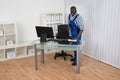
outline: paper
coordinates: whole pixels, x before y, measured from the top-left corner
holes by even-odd
[[[77,39],[68,39],[68,41],[73,42],[77,42]]]

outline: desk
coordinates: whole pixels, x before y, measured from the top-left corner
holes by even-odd
[[[41,49],[41,63],[45,64],[44,63],[44,50],[48,50],[46,49],[53,50],[67,50],[72,51],[76,50],[77,52],[77,61],[76,72],[79,73],[80,73],[80,66],[82,61],[81,60],[81,50],[83,46],[84,42],[82,42],[78,45],[64,44],[60,44],[56,42],[52,41],[44,42],[45,43],[40,43],[39,39],[38,41],[35,41],[33,42],[34,46],[35,54],[35,69],[37,70],[38,69],[38,65],[37,54],[37,49]]]

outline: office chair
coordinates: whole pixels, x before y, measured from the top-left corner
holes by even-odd
[[[57,56],[58,57],[63,57],[64,59],[65,60],[66,60],[66,56],[70,56],[72,58],[74,57],[70,54],[66,54],[68,53],[64,52],[64,50],[62,50],[61,53],[56,53],[54,57],[55,60]]]
[[[69,39],[70,38],[68,29],[68,25],[64,24],[60,24],[62,25],[58,25],[58,33],[56,37],[58,39]],[[72,58],[74,57],[70,54],[68,54],[63,50],[62,49],[61,53],[56,53],[54,57],[55,60],[57,56],[58,57],[63,57],[64,59],[65,60],[66,60],[66,56],[70,56]],[[57,43],[64,44],[69,44],[69,42],[64,40]]]

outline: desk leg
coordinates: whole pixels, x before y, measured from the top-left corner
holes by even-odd
[[[37,52],[36,45],[34,45],[35,57],[35,70],[38,70],[38,63],[37,60],[38,62],[37,57]]]
[[[44,64],[44,49],[41,49],[41,63]]]
[[[76,71],[78,75],[80,72],[81,59],[81,50],[78,49],[77,52],[77,66]]]

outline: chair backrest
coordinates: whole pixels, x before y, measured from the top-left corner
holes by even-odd
[[[62,25],[58,25],[58,31],[57,38],[60,39],[69,39],[70,38],[69,34],[68,25],[66,24],[60,24]]]
[[[60,44],[69,44],[68,38],[69,39],[70,38],[69,35],[68,25],[66,24],[60,24],[62,25],[58,25],[58,32],[57,39],[63,39],[57,42]]]

